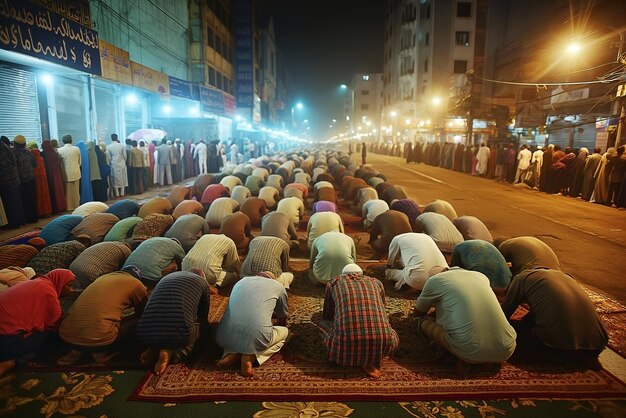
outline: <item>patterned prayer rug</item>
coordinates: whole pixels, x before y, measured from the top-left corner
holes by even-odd
[[[623,397],[626,392],[626,385],[605,370],[587,370],[571,364],[558,364],[516,359],[504,364],[498,370],[483,366],[475,366],[467,379],[458,379],[453,372],[454,359],[417,335],[414,320],[411,315],[415,296],[397,291],[386,281],[387,305],[390,322],[400,337],[400,345],[391,358],[384,360],[381,379],[368,379],[360,369],[340,367],[329,364],[315,324],[320,319],[323,303],[324,286],[312,286],[307,279],[303,263],[296,261],[293,269],[296,277],[290,289],[288,325],[294,336],[278,354],[256,369],[254,378],[245,378],[239,375],[236,368],[224,371],[215,369],[214,365],[216,358],[201,358],[190,364],[170,365],[160,378],[149,372],[135,389],[130,399],[161,402],[186,402],[226,400],[271,401],[354,401],[363,400],[374,401],[441,400],[465,398],[477,399],[526,398],[602,398]],[[366,272],[377,276],[384,267],[374,265],[366,267]]]

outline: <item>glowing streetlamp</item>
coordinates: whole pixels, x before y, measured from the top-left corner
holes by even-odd
[[[571,42],[567,47],[566,49],[569,54],[577,54],[582,48],[579,44],[575,42]]]

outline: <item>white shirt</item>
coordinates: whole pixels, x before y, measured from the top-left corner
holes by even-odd
[[[517,157],[518,161],[518,169],[520,169],[524,170],[528,168],[532,157],[532,153],[527,149],[523,149],[521,150],[520,150]]]
[[[301,218],[304,214],[304,205],[302,200],[296,197],[283,198],[283,199],[279,201],[277,208],[277,212],[281,212],[287,214],[291,218],[293,223],[296,225],[299,223]]]
[[[273,187],[269,186],[264,186],[266,187],[261,188],[259,192],[258,197],[266,201],[267,208],[271,208],[275,206],[279,198],[279,191]]]
[[[362,210],[362,218],[367,220],[369,223],[373,223],[376,217],[381,214],[389,210],[389,206],[384,200],[378,199],[373,199],[375,200],[370,200],[364,203]]]
[[[322,188],[330,188],[334,189],[334,188],[333,184],[327,181],[320,181],[316,183],[315,182],[314,189],[316,191]]]
[[[79,148],[71,144],[64,144],[64,146],[58,149],[58,154],[63,165],[62,170],[64,181],[69,182],[73,182],[81,179],[81,156]]]
[[[316,238],[327,232],[336,231],[344,233],[344,226],[341,217],[337,214],[333,212],[320,212],[312,215],[309,220],[307,226],[307,245],[310,250]]]
[[[247,198],[252,196],[252,195],[250,191],[247,187],[238,185],[234,187],[231,193],[231,198],[237,200],[240,206],[243,205],[244,202]]]
[[[79,215],[84,217],[96,213],[102,213],[107,211],[109,207],[106,203],[96,201],[88,202],[81,205],[75,209],[72,213],[72,215]]]
[[[219,228],[221,225],[223,219],[227,216],[233,213],[239,205],[238,201],[229,197],[222,197],[214,200],[211,204],[208,210],[205,218],[211,228]]]
[[[536,167],[538,171],[541,168],[543,160],[543,150],[539,149],[532,154],[532,158],[531,162],[533,163],[537,162]]]
[[[415,230],[418,232],[424,232],[432,238],[440,250],[446,252],[452,252],[455,245],[465,240],[462,235],[450,220],[445,216],[441,214],[433,212],[426,212],[418,216],[415,222]]]
[[[231,191],[238,185],[243,185],[241,179],[235,176],[230,175],[225,177],[220,181],[220,184],[226,187]]]
[[[409,270],[408,279],[399,281],[395,284],[396,289],[400,289],[404,283],[415,289],[421,290],[428,279],[428,274],[431,268],[436,266],[449,267],[445,258],[431,237],[422,233],[406,233],[395,236],[390,244],[389,250],[388,265],[392,265],[398,256],[405,270]]]

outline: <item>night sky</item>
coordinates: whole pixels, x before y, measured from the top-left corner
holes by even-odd
[[[383,66],[383,36],[385,0],[370,1],[342,0],[326,1],[260,0],[260,5],[264,14],[269,13],[273,16],[277,47],[282,55],[293,80],[292,92],[295,97],[294,103],[299,100],[305,105],[302,118],[308,118],[312,125],[313,139],[326,139],[328,135],[328,127],[332,118],[341,116],[342,93],[339,89],[340,83],[349,84],[355,73],[381,73]],[[293,104],[285,103],[290,108]]]

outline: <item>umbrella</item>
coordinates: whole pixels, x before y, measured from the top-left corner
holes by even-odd
[[[158,129],[139,129],[130,134],[127,138],[133,140],[137,140],[137,141],[141,140],[148,141],[156,140],[160,140],[166,136],[168,132]]]

